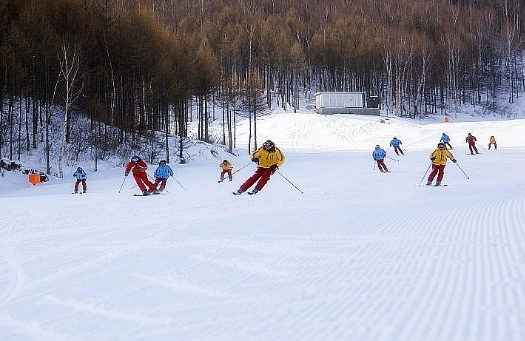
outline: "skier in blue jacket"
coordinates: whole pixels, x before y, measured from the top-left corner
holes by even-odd
[[[384,162],[384,158],[386,157],[386,153],[384,149],[383,149],[378,145],[376,145],[375,149],[372,154],[373,158],[377,163],[378,167],[381,172],[389,172],[385,163]]]
[[[86,193],[87,189],[86,181],[87,177],[86,172],[80,167],[78,167],[76,171],[73,174],[73,176],[77,179],[75,184],[74,191],[75,194],[78,193],[78,189],[79,183],[83,183],[82,184],[83,193]]]
[[[157,169],[156,169],[154,174],[155,178],[155,187],[156,189],[158,185],[160,182],[160,187],[158,190],[159,193],[163,191],[165,189],[166,183],[168,178],[174,174],[173,171],[167,163],[166,160],[161,160]]]
[[[450,143],[450,138],[447,134],[443,133],[442,132],[442,136],[439,142],[441,142],[448,146],[451,149],[453,149]]]
[[[395,137],[391,140],[390,145],[390,146],[394,148],[395,153],[398,155],[401,153],[401,155],[404,155],[404,153],[400,146],[402,145],[402,142],[396,137]]]

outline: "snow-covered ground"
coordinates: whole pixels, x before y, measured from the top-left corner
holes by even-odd
[[[88,170],[88,195],[71,195],[74,179],[52,180],[32,188],[23,175],[7,173],[0,181],[0,340],[128,341],[132,340],[295,341],[400,340],[525,341],[525,120],[435,123],[382,117],[324,116],[302,112],[268,116],[258,122],[259,143],[270,137],[286,155],[286,163],[259,194],[235,196],[231,194],[255,169],[244,148],[238,157],[228,157],[239,171],[232,182],[217,183],[220,162],[226,155],[182,165],[171,165],[181,186],[172,178],[168,183],[168,194],[137,198],[132,177],[128,177],[120,192],[124,169],[108,168],[95,173]],[[423,178],[430,164],[428,158],[443,132],[450,134],[458,164],[447,163],[443,187],[427,187]],[[370,154],[377,143],[386,148],[394,135],[402,140],[407,155],[397,157],[390,148],[386,162],[392,173],[378,173]],[[478,138],[479,156],[466,155],[464,140],[469,131]],[[491,134],[498,139],[498,150],[486,150]],[[246,135],[238,134],[239,146],[246,145]]]

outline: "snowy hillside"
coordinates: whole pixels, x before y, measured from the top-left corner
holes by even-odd
[[[0,246],[0,341],[54,340],[115,341],[145,340],[280,341],[330,340],[381,341],[401,340],[516,341],[525,340],[525,181],[522,173],[525,166],[525,120],[439,123],[375,117],[326,116],[304,113],[271,115],[258,122],[259,142],[271,138],[286,155],[286,162],[259,194],[235,196],[231,193],[256,170],[246,154],[230,158],[237,171],[232,182],[217,183],[221,158],[172,166],[179,184],[170,178],[166,194],[146,197],[131,196],[138,191],[131,177],[127,178],[119,194],[124,168],[105,169],[96,173],[88,172],[88,194],[71,196],[73,177],[32,187],[19,176],[9,174],[0,179],[0,208],[2,219]],[[424,187],[430,155],[443,132],[450,134],[458,164],[447,163],[443,187]],[[392,173],[379,173],[370,154],[377,143],[388,151],[386,163]],[[479,155],[467,155],[464,140],[469,131],[478,138]],[[397,156],[387,146],[394,135],[402,140],[407,155]],[[486,150],[490,135],[498,138],[498,150]],[[247,136],[240,135],[238,141],[245,145]]]

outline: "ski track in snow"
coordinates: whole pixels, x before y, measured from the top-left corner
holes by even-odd
[[[302,195],[277,173],[258,195],[230,195],[253,172],[254,166],[236,174],[233,182],[216,185],[217,168],[209,179],[212,186],[203,185],[202,174],[209,174],[209,164],[176,169],[188,192],[170,181],[169,194],[145,198],[133,198],[131,189],[118,194],[104,188],[119,188],[122,178],[88,182],[90,192],[84,196],[60,195],[58,191],[70,192],[71,183],[50,184],[0,198],[0,208],[9,204],[10,214],[4,215],[0,238],[0,340],[160,340],[338,341],[342,340],[371,341],[403,340],[518,341],[525,339],[525,251],[525,199],[523,181],[516,178],[514,167],[524,166],[521,150],[504,150],[474,157],[462,155],[459,147],[453,151],[470,180],[454,164],[447,164],[443,187],[417,186],[428,164],[428,151],[411,150],[398,162],[386,160],[392,173],[382,174],[374,170],[369,152],[337,152],[313,154],[287,153],[287,162],[280,171],[303,190]],[[44,199],[31,193],[36,189],[50,195]]]

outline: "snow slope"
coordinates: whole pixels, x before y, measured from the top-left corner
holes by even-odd
[[[112,340],[304,341],[309,340],[454,340],[519,341],[525,339],[525,203],[523,170],[525,166],[525,120],[439,123],[417,122],[392,118],[381,124],[379,117],[322,116],[306,113],[272,115],[258,122],[259,142],[269,137],[286,153],[287,161],[260,194],[235,196],[230,193],[255,171],[246,154],[230,158],[237,169],[249,165],[234,176],[234,182],[217,183],[222,155],[218,159],[172,166],[181,185],[170,178],[166,194],[147,197],[132,197],[137,191],[130,176],[122,188],[123,168],[88,173],[88,195],[70,195],[74,179],[54,180],[32,188],[19,176],[9,174],[0,180],[0,340]],[[444,131],[450,135],[459,167],[449,162],[445,175],[446,187],[424,187],[428,157]],[[389,148],[386,162],[392,173],[382,174],[376,170],[370,154],[377,143],[386,148],[393,135],[401,139],[407,155],[398,158]],[[480,155],[466,155],[464,139],[469,131],[478,137]],[[498,138],[499,150],[485,151],[490,134]],[[241,134],[237,140],[245,144],[247,137]]]

